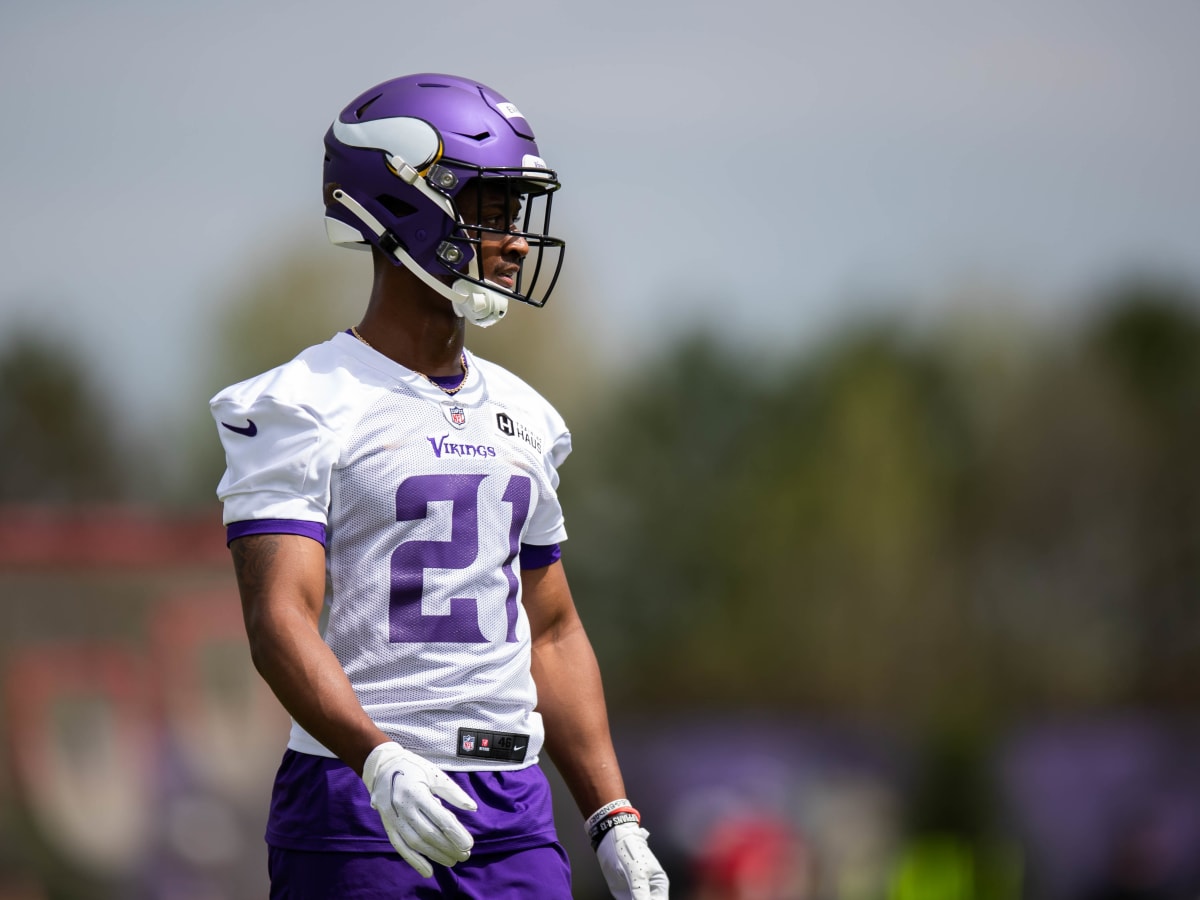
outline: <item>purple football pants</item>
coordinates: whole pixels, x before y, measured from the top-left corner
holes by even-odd
[[[450,868],[435,864],[433,877],[423,878],[396,854],[377,854],[299,851],[269,847],[270,900],[392,900],[399,898],[464,898],[468,900],[571,900],[569,865],[564,851],[557,843],[548,846],[491,854],[473,853],[469,859]]]
[[[469,859],[450,868],[434,864],[434,876],[424,879],[393,850],[361,780],[340,761],[287,751],[277,774],[267,832],[272,900],[368,900],[405,897],[421,898],[454,897],[487,900],[571,900],[570,863],[555,834],[549,786],[539,766],[504,772],[481,771],[448,773],[480,806],[476,812],[452,810],[477,841]]]

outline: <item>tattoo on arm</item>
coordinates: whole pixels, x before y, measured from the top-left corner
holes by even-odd
[[[264,534],[242,537],[232,542],[231,549],[236,577],[243,595],[259,593],[266,585],[268,575],[280,548],[279,535]]]

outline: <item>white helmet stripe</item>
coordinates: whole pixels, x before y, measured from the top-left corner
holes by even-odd
[[[336,119],[333,124],[334,137],[346,145],[366,149],[378,149],[384,151],[396,160],[407,164],[418,170],[423,170],[437,159],[441,150],[440,137],[434,128],[423,120],[410,117],[393,117],[357,123],[345,123]]]
[[[453,205],[445,195],[431,188],[422,173],[441,156],[442,148],[441,140],[436,130],[424,120],[410,117],[392,117],[359,123],[345,123],[338,119],[332,124],[334,137],[344,144],[362,149],[377,149],[387,154],[389,163],[404,182],[413,186],[434,203],[452,220],[458,221]]]

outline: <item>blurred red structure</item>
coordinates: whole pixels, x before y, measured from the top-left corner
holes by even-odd
[[[769,814],[751,818],[734,818],[715,825],[700,848],[695,861],[695,888],[697,900],[805,900],[813,896],[813,876],[808,848],[801,836],[790,824]]]
[[[260,849],[267,787],[286,735],[286,718],[252,667],[241,624],[241,611],[218,505],[201,510],[171,511],[125,506],[76,507],[13,505],[0,507],[0,596],[5,602],[6,628],[0,631],[0,852],[0,898],[19,885],[54,896],[87,888],[89,896],[178,897],[189,891],[235,899],[263,896],[264,878]]]
[[[123,506],[96,507],[0,506],[0,569],[13,570],[80,568],[157,568],[181,565],[229,565],[219,509],[170,514],[157,510]]]

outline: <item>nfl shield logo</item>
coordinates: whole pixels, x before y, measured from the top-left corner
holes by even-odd
[[[462,406],[451,403],[443,404],[443,410],[447,419],[455,428],[460,429],[465,428],[467,421],[465,410]]]
[[[468,734],[463,734],[461,740],[463,752],[470,752],[474,750],[475,742],[475,738],[474,734]]]

